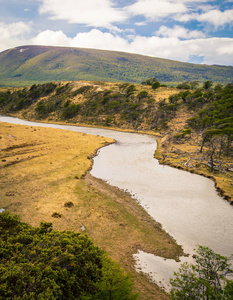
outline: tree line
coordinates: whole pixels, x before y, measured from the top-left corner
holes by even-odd
[[[206,152],[210,160],[211,171],[214,171],[214,158],[218,157],[220,159],[222,155],[229,157],[233,155],[232,151],[233,133],[233,83],[226,84],[225,86],[218,84],[214,87],[212,82],[208,81],[204,83],[202,88],[199,88],[194,91],[184,91],[169,98],[169,101],[177,106],[183,104],[191,111],[193,111],[194,116],[188,119],[187,122],[186,135],[193,131],[201,136],[200,152],[202,153],[205,146],[207,148]],[[184,137],[185,133],[184,134],[177,137]]]

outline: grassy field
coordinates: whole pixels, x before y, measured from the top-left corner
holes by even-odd
[[[10,212],[21,215],[23,221],[35,226],[39,225],[41,221],[53,222],[54,228],[60,230],[71,230],[87,234],[95,243],[103,249],[128,272],[132,274],[135,284],[135,289],[141,293],[140,299],[169,299],[168,295],[160,289],[145,276],[134,271],[133,255],[139,249],[168,258],[177,258],[182,254],[182,250],[168,234],[162,230],[160,224],[156,223],[137,202],[126,193],[91,176],[88,172],[92,164],[92,157],[98,148],[113,142],[113,140],[98,136],[92,136],[81,133],[68,132],[63,130],[16,125],[0,123],[0,166],[1,170],[0,183],[0,208],[4,208]]]

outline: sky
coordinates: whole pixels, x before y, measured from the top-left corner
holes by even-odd
[[[213,1],[203,0],[19,0],[0,0],[0,52],[17,46],[30,45],[44,45],[89,48],[120,51],[193,63],[204,64],[233,65],[233,0],[217,0]]]

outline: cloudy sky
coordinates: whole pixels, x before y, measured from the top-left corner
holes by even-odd
[[[23,45],[47,45],[91,48],[122,51],[188,62],[197,63],[229,65],[233,65],[233,0],[217,0],[213,1],[203,0],[19,0],[0,0],[0,51]]]

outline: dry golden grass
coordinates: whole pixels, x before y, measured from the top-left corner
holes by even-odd
[[[106,138],[92,136],[81,133],[76,133],[46,128],[12,125],[1,123],[0,132],[0,137],[1,159],[0,163],[2,179],[1,188],[1,206],[7,203],[7,207],[13,212],[20,213],[25,221],[37,226],[41,220],[51,220],[51,214],[55,211],[60,211],[63,202],[68,201],[72,195],[71,191],[75,184],[74,178],[81,178],[91,166],[92,162],[90,158],[94,154],[96,149],[112,141]],[[33,202],[31,198],[37,199]],[[10,194],[15,196],[8,196]]]
[[[162,230],[160,225],[155,222],[137,202],[126,193],[95,178],[88,174],[84,176],[92,163],[91,157],[99,147],[111,143],[111,139],[55,129],[15,125],[0,123],[0,165],[1,169],[0,184],[0,208],[6,208],[9,212],[21,215],[21,220],[37,227],[41,221],[53,222],[54,228],[60,230],[73,230],[80,233],[83,225],[86,233],[94,242],[108,253],[116,261],[132,274],[134,279],[136,290],[141,292],[141,299],[169,299],[168,295],[162,291],[145,276],[134,271],[133,253],[136,253],[138,249],[153,253],[169,258],[176,258],[182,254],[182,250],[169,235]]]

